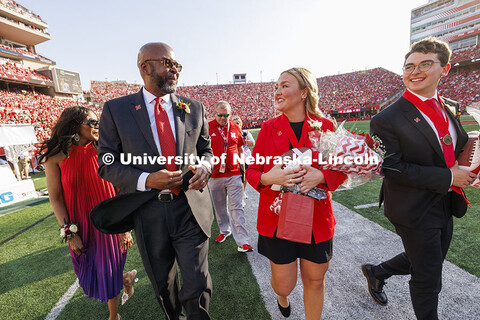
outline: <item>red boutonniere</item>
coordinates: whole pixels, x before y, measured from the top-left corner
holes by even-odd
[[[191,103],[187,103],[182,100],[178,100],[180,101],[176,103],[176,105],[177,109],[185,111],[188,114],[190,114],[190,109],[189,107]]]

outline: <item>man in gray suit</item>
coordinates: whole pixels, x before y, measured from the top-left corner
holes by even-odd
[[[133,199],[146,198],[134,196],[143,192],[155,193],[146,203],[141,203],[133,216],[136,237],[142,260],[158,300],[164,311],[167,319],[186,319],[182,310],[183,305],[188,319],[210,319],[208,310],[212,287],[207,261],[208,245],[213,217],[213,210],[207,185],[211,170],[210,160],[212,156],[205,111],[201,102],[174,95],[182,66],[177,62],[172,48],[163,43],[148,43],[139,50],[137,63],[145,86],[137,93],[105,102],[101,118],[99,146],[99,175],[121,189],[120,193],[133,193]],[[181,272],[183,284],[180,290],[177,263]],[[189,157],[189,161],[177,161],[185,156]],[[166,164],[158,159],[167,160]]]

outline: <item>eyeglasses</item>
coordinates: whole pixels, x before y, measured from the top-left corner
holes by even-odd
[[[217,116],[220,117],[228,118],[230,115],[231,114],[224,114],[216,113]]]
[[[409,64],[405,65],[402,69],[403,69],[404,74],[410,74],[414,71],[417,66],[420,72],[425,72],[429,70],[430,70],[434,63],[442,63],[438,61],[426,60],[428,61],[423,61],[417,65],[413,64]]]
[[[100,122],[98,120],[92,119],[88,119],[88,120],[82,123],[82,124],[90,126],[92,128],[98,129],[99,127]]]
[[[167,68],[171,69],[174,67],[176,68],[178,72],[181,72],[182,70],[182,65],[177,62],[172,60],[168,58],[162,58],[158,59],[148,59],[143,62],[156,61],[158,61],[164,66]]]

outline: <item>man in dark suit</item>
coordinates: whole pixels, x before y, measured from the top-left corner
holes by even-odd
[[[382,171],[385,177],[382,186],[380,197],[380,205],[384,199],[385,216],[392,222],[401,238],[406,251],[378,265],[362,264],[362,270],[367,280],[369,292],[378,304],[386,305],[388,301],[383,288],[386,279],[393,275],[411,275],[410,292],[414,311],[418,319],[438,319],[437,311],[438,295],[441,289],[442,266],[452,238],[453,226],[452,215],[463,216],[467,208],[467,203],[462,190],[473,181],[475,174],[459,169],[456,159],[469,137],[446,105],[455,103],[438,95],[437,87],[441,77],[446,77],[450,69],[449,61],[451,52],[447,44],[434,38],[428,38],[413,44],[405,57],[403,79],[406,89],[402,97],[372,119],[370,130],[383,141],[386,153]]]
[[[144,266],[154,289],[156,296],[164,311],[167,319],[185,319],[182,309],[183,304],[188,319],[209,319],[208,310],[212,287],[207,261],[208,245],[213,217],[213,210],[207,184],[211,171],[210,161],[212,154],[205,111],[200,102],[175,95],[176,86],[182,66],[177,62],[172,48],[163,43],[148,43],[139,50],[137,64],[144,82],[144,87],[138,93],[105,102],[101,118],[99,148],[99,175],[121,189],[119,193],[128,193],[158,190],[158,194],[142,205],[133,217],[137,242]],[[194,156],[202,159],[191,163],[178,161],[177,157]],[[181,272],[183,284],[180,290],[177,269],[177,263]],[[161,155],[166,162],[152,160]]]

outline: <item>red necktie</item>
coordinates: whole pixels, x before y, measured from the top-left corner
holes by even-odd
[[[156,103],[155,105],[154,112],[157,130],[162,156],[166,157],[166,169],[170,171],[177,171],[177,166],[174,161],[175,160],[168,161],[168,157],[171,156],[176,157],[176,145],[173,133],[168,117],[167,113],[161,105],[162,98],[159,97],[155,99]],[[173,193],[177,195],[181,192],[181,187],[177,187],[170,189]]]
[[[455,156],[453,142],[447,146],[441,139],[443,152],[446,164],[448,168],[452,167],[455,163]],[[437,100],[432,98],[425,101],[441,118],[441,119],[445,119],[443,114],[440,109],[441,108]],[[440,137],[443,135],[449,134],[449,132],[443,132],[434,124]],[[451,186],[451,189],[460,194],[462,194],[461,188],[457,187]],[[448,116],[446,113],[445,115],[447,118]]]

